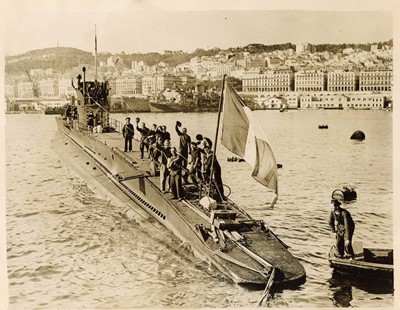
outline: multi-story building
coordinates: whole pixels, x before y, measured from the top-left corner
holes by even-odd
[[[386,96],[383,94],[360,93],[359,93],[352,93],[354,94],[349,94],[348,97],[347,108],[352,109],[381,109],[385,108]]]
[[[223,77],[226,73],[226,75],[230,75],[230,74],[234,67],[234,64],[229,63],[225,64],[221,63],[215,66],[213,71],[214,71],[217,77]]]
[[[129,77],[125,78],[120,78],[116,79],[115,91],[117,96],[130,96],[143,93],[142,92],[142,79],[138,77]]]
[[[291,91],[291,79],[292,73],[289,71],[272,71],[267,73],[261,74],[248,74],[243,76],[242,81],[243,92],[286,92]]]
[[[343,109],[346,105],[347,100],[348,102],[348,97],[341,94],[324,94],[320,93],[319,96],[315,94],[301,94],[299,97],[299,104],[301,109]]]
[[[144,76],[142,80],[142,94],[147,95],[154,95],[162,93],[165,89],[174,87],[175,83],[180,81],[178,81],[174,76],[165,74],[167,75],[161,75],[151,76],[153,75]]]
[[[166,75],[158,76],[155,77],[157,87],[156,92],[159,93],[163,92],[165,89],[174,87],[176,82],[177,82],[177,78],[174,76],[167,74]]]
[[[108,81],[109,95],[111,96],[116,95],[116,79],[112,78],[114,79],[109,79]]]
[[[372,70],[370,71],[361,71],[359,75],[359,91],[392,91],[392,82],[393,72],[390,70]]]
[[[217,61],[210,57],[206,57],[204,55],[201,59],[201,65],[203,68],[212,69],[215,65],[220,64],[220,61]]]
[[[267,67],[270,68],[274,68],[282,64],[283,63],[282,59],[281,59],[277,57],[269,56],[266,57]]]
[[[318,91],[322,91],[325,90],[324,85],[324,74],[322,71],[314,70],[306,70],[304,71],[300,71],[295,73],[295,86],[294,90],[298,92]]]
[[[356,77],[354,72],[337,71],[327,72],[327,91],[332,92],[351,92],[356,90]]]
[[[193,76],[180,76],[178,79],[177,83],[182,84],[180,85],[185,85],[190,83],[191,84],[196,82],[196,78]]]
[[[149,75],[146,75],[142,77],[142,94],[145,95],[151,95],[152,93],[152,88],[154,92],[155,87],[154,86],[154,82],[153,77]]]
[[[59,96],[62,97],[67,97],[75,95],[75,90],[72,86],[72,84],[71,79],[67,78],[63,78],[58,81]]]
[[[46,98],[51,98],[59,96],[59,84],[57,80],[53,79],[47,79],[45,80],[40,80],[39,83],[39,89],[41,97]]]
[[[15,84],[5,84],[4,93],[6,98],[11,99],[16,99],[14,98],[18,97],[18,92],[17,85]]]
[[[17,88],[18,98],[33,98],[34,96],[33,90],[34,84],[31,82],[19,82]]]

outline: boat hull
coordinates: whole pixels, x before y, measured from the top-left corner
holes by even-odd
[[[156,113],[161,113],[166,112],[170,113],[179,112],[195,112],[196,110],[196,106],[194,105],[190,105],[180,104],[156,103],[150,102],[149,104],[150,110],[151,112]]]
[[[154,219],[164,226],[184,242],[188,243],[195,255],[208,260],[220,271],[236,283],[244,285],[256,285],[265,286],[272,268],[278,269],[278,275],[274,282],[275,286],[287,287],[297,286],[305,281],[305,269],[290,253],[280,239],[262,225],[238,209],[234,203],[230,202],[226,207],[229,211],[212,211],[214,215],[219,212],[222,219],[212,221],[209,214],[199,204],[197,192],[191,193],[192,188],[186,188],[187,194],[183,201],[172,200],[170,195],[162,193],[159,188],[159,178],[150,174],[150,160],[139,159],[140,155],[138,141],[134,141],[134,152],[126,153],[121,151],[120,147],[123,143],[122,135],[118,132],[98,133],[94,134],[83,130],[75,130],[73,125],[68,125],[63,118],[57,117],[57,122],[61,138],[55,148],[87,181],[94,182],[93,188],[99,189],[99,183],[104,190],[116,199],[125,203],[134,211],[142,216]],[[211,236],[211,225],[226,225],[227,221],[231,226],[225,228],[221,226],[217,229],[219,233],[217,240]],[[237,220],[226,219],[222,217],[226,212],[237,215]]]
[[[335,246],[332,246],[328,256],[330,266],[337,272],[354,276],[358,278],[379,279],[385,279],[393,281],[393,251],[389,250],[372,249],[364,248],[362,254],[356,255],[354,260],[335,257]],[[383,255],[377,255],[377,253],[386,253]]]
[[[109,112],[116,113],[130,113],[135,112],[139,113],[146,112],[150,112],[149,100],[148,98],[134,97],[121,96],[117,97],[112,97],[111,100],[111,106],[113,107],[111,111]]]
[[[57,109],[46,109],[44,112],[45,115],[61,115],[65,112],[65,108],[59,108]]]

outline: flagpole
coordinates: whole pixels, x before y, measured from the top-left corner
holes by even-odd
[[[96,23],[95,25],[95,81],[97,81],[97,38],[96,27]]]
[[[217,121],[217,125],[214,143],[212,158],[210,174],[209,190],[210,192],[211,184],[211,183],[213,179],[214,165],[216,154],[216,150],[218,137],[220,122],[222,107],[223,101],[224,95],[223,97],[225,85],[226,74],[224,74],[222,82],[221,93],[219,104],[218,115]]]

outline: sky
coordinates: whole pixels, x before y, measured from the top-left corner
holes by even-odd
[[[198,48],[208,49],[216,47],[223,48],[243,46],[253,43],[269,44],[292,43],[369,43],[386,41],[393,38],[394,10],[390,0],[370,1],[344,1],[340,0],[312,1],[274,1],[248,1],[168,0],[117,0],[111,1],[77,0],[6,0],[3,11],[4,41],[4,55],[16,55],[32,50],[50,47],[73,47],[88,51],[94,51],[94,35],[96,26],[99,52],[132,53],[162,52],[167,50],[191,52]]]

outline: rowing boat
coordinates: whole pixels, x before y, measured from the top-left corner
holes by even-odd
[[[354,259],[351,259],[336,257],[336,247],[332,246],[328,255],[329,265],[337,272],[348,274],[358,278],[368,278],[372,280],[381,279],[393,280],[393,249],[386,249],[364,248],[356,254]]]

